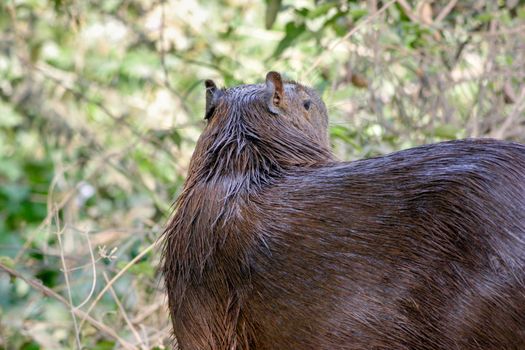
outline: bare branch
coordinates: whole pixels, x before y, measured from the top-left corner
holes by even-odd
[[[39,292],[58,301],[71,309],[70,303],[62,296],[44,285],[39,281],[25,277],[22,274],[0,262],[0,269],[12,276],[20,279]],[[132,350],[137,349],[135,346],[123,339],[112,329],[101,322],[93,318],[83,311],[81,310],[72,309],[75,315],[89,322],[93,326],[106,335],[116,340],[127,349]]]

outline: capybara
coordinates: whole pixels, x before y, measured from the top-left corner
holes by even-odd
[[[174,334],[180,349],[240,350],[244,349],[525,349],[525,145],[488,139],[459,140],[422,146],[379,157],[350,162],[338,162],[331,153],[327,134],[328,120],[325,106],[316,91],[270,71],[264,83],[220,89],[211,81],[206,81],[206,125],[193,154],[184,188],[175,205],[174,214],[165,229],[162,270],[165,280]]]

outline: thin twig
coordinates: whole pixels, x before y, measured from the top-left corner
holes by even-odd
[[[72,318],[75,331],[75,339],[78,350],[81,350],[82,347],[80,341],[80,333],[74,307],[73,304],[71,288],[69,280],[69,274],[66,262],[64,256],[64,250],[62,242],[62,235],[65,231],[66,225],[60,230],[60,222],[58,214],[58,211],[56,211],[55,219],[55,223],[57,227],[57,239],[59,244],[63,273],[66,285],[69,302],[69,307]]]
[[[495,138],[504,138],[506,132],[508,128],[512,126],[513,122],[521,115],[525,112],[525,87],[523,87],[516,102],[515,102],[513,110],[509,114],[502,124],[501,127],[496,130],[491,136]]]
[[[167,68],[166,63],[165,38],[165,0],[160,0],[161,12],[161,24],[159,36],[160,46],[161,65],[162,67],[164,78],[164,83],[171,91],[171,85],[169,81],[168,69]]]
[[[126,323],[135,337],[138,343],[142,345],[141,348],[145,349],[144,342],[140,335],[135,328],[127,315],[127,313],[120,301],[113,288],[114,287],[110,287],[109,290]],[[103,276],[107,284],[109,281],[107,274],[103,271]]]
[[[111,158],[124,154],[136,146],[138,143],[132,142],[121,150],[122,151],[108,153],[101,157],[100,164],[89,174],[81,181],[80,181],[64,195],[61,201],[57,204],[53,204],[52,200],[52,196],[58,180],[58,176],[56,173],[49,187],[48,192],[47,215],[38,227],[33,232],[38,232],[47,226],[50,231],[50,225],[52,220],[55,215],[55,211],[59,211],[76,195],[82,184],[82,182],[86,181],[99,174],[99,171],[104,167],[106,162],[110,162]],[[14,260],[16,264],[21,258],[26,250],[32,243],[35,235],[32,235],[25,243],[18,253]]]
[[[94,307],[102,297],[117,280],[132,266],[137,262],[145,255],[155,247],[160,244],[161,240],[157,240],[151,244],[140,253],[120,270],[106,285],[99,293],[90,306],[86,312],[86,316],[90,313]],[[80,329],[83,326],[85,319],[83,319],[80,324]]]
[[[304,74],[304,75],[308,76],[311,72],[315,70],[320,63],[323,57],[323,55],[334,50],[334,49],[344,41],[351,37],[355,33],[370,22],[375,19],[381,14],[386,11],[389,7],[398,0],[391,0],[384,5],[376,12],[370,15],[360,22],[349,31],[346,35],[332,43],[328,48],[328,49],[323,51],[310,67]]]
[[[442,21],[452,10],[456,4],[457,4],[458,0],[451,0],[441,11],[436,17],[434,23],[436,24]]]
[[[486,82],[483,76],[488,73],[493,69],[494,65],[494,60],[496,56],[497,52],[496,42],[496,38],[491,38],[493,39],[488,41],[489,48],[487,57],[483,65],[483,72],[480,76],[478,80],[478,89],[476,101],[474,101],[474,105],[472,107],[472,112],[468,121],[470,137],[478,137],[480,130],[480,119],[479,117],[483,108],[483,105],[485,101],[484,96],[486,92]],[[489,24],[489,31],[494,32],[497,27],[497,21],[493,19]]]
[[[87,242],[91,260],[92,272],[92,283],[90,291],[84,301],[75,307],[76,309],[80,309],[82,307],[89,301],[93,294],[95,290],[97,280],[96,277],[96,262],[88,233],[84,232]]]
[[[397,2],[403,9],[405,13],[410,20],[415,23],[421,23],[420,19],[419,18],[413,11],[409,4],[404,0],[397,0]]]
[[[12,276],[20,279],[39,292],[58,301],[67,307],[71,306],[65,298],[51,289],[41,283],[40,281],[28,278],[24,276],[19,272],[7,266],[0,262],[0,269]],[[100,331],[110,337],[116,340],[120,343],[127,349],[136,350],[137,348],[119,336],[115,331],[99,321],[93,318],[81,310],[77,310],[73,309],[73,311],[79,318],[83,318]]]
[[[131,320],[133,324],[137,324],[142,322],[157,311],[161,306],[165,305],[165,301],[164,300],[160,300],[152,304],[148,305],[143,308],[142,307],[139,314],[138,314]]]

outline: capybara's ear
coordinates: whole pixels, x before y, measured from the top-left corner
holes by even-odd
[[[222,94],[222,90],[218,89],[216,85],[213,81],[208,79],[209,80],[205,80],[206,94],[205,118],[207,121],[212,116],[219,99]]]
[[[279,112],[278,108],[282,106],[284,102],[284,89],[281,75],[278,73],[273,71],[269,71],[266,76],[266,92],[267,104],[270,111],[275,114],[278,114]]]

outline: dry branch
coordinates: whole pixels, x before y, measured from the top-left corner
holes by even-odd
[[[62,296],[46,286],[37,280],[25,277],[19,272],[11,268],[0,262],[0,268],[11,276],[22,280],[34,289],[40,292],[46,296],[50,297],[58,301],[67,307],[72,309],[75,315],[90,323],[94,327],[111,338],[116,340],[127,349],[138,349],[137,347],[122,338],[112,329],[106,325],[90,316],[81,310],[72,308],[69,302]]]

